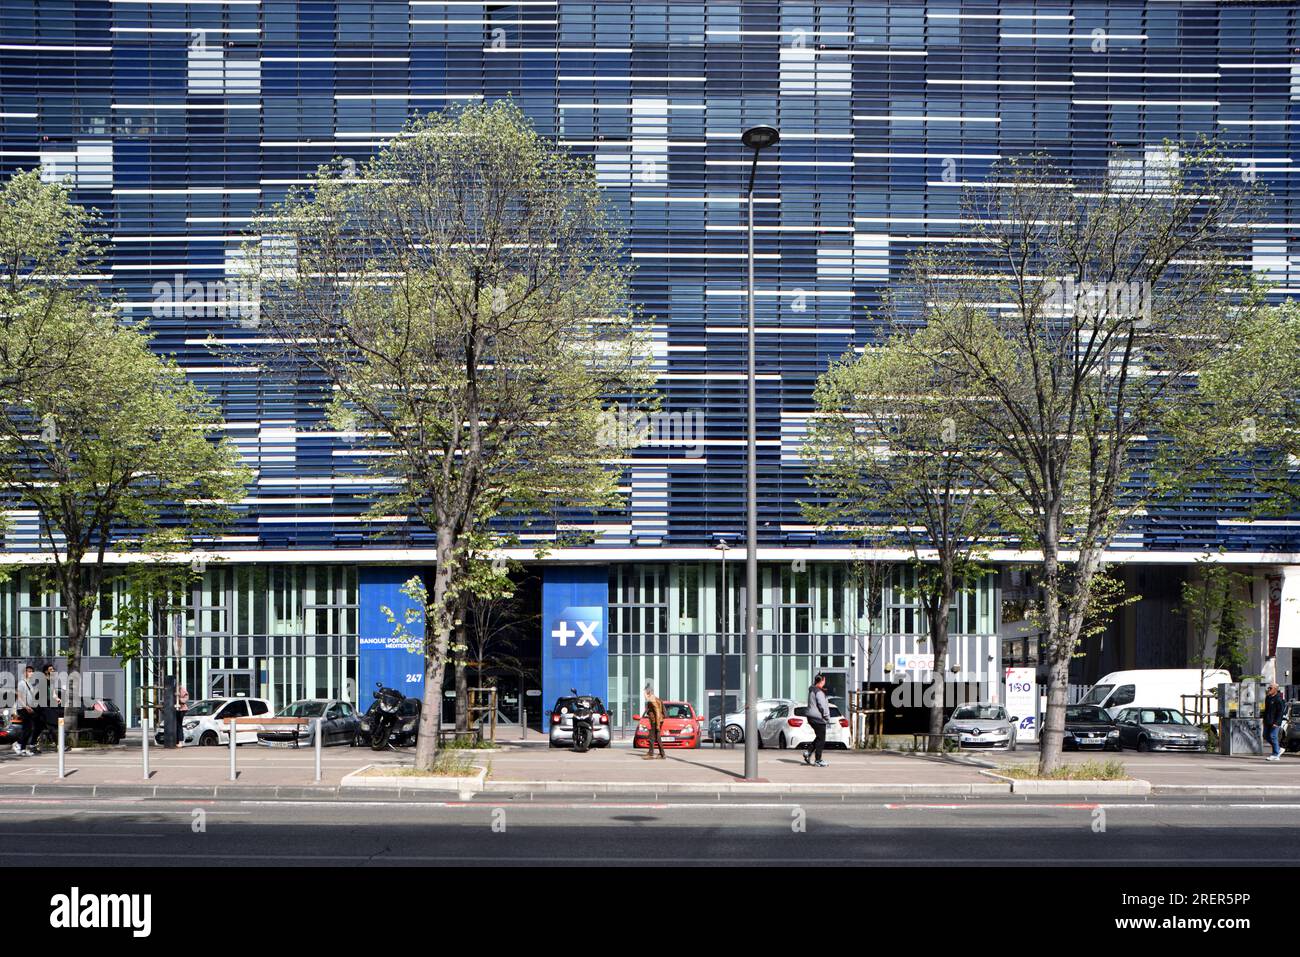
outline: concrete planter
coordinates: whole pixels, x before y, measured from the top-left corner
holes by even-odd
[[[486,767],[476,766],[474,775],[465,776],[430,776],[366,773],[378,765],[367,765],[343,777],[339,788],[357,788],[395,790],[415,790],[455,792],[467,796],[482,790],[487,771]]]
[[[1148,796],[1152,791],[1151,783],[1143,780],[1029,780],[1017,779],[982,769],[981,774],[1008,784],[1013,794],[1048,796],[1093,797],[1126,796]]]

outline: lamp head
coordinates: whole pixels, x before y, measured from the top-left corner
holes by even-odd
[[[775,145],[779,142],[779,133],[776,128],[769,126],[754,126],[742,132],[742,141],[745,146],[756,151],[760,151],[768,147]]]

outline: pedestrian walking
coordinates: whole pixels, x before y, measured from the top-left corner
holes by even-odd
[[[1281,756],[1280,733],[1280,727],[1285,708],[1285,699],[1276,683],[1272,681],[1268,686],[1263,715],[1263,726],[1265,739],[1270,743],[1272,750],[1271,755],[1265,759],[1271,761],[1279,761]]]
[[[658,757],[662,759],[666,758],[661,739],[661,730],[665,715],[663,703],[655,694],[652,685],[646,684],[644,691],[644,715],[649,726],[650,735],[645,760],[650,760],[655,758],[654,750],[658,748]]]
[[[17,712],[21,723],[19,739],[13,746],[13,751],[18,754],[28,756],[41,753],[32,747],[36,736],[39,732],[39,715],[38,706],[39,698],[35,670],[30,664],[24,668],[24,678],[18,683],[16,699]]]
[[[178,686],[175,707],[175,719],[176,743],[178,748],[182,748],[184,744],[184,719],[188,710],[189,694],[186,686]]]
[[[55,667],[52,663],[48,663],[42,667],[42,677],[39,684],[39,690],[43,698],[44,704],[40,709],[42,730],[48,729],[57,736],[58,719],[62,711],[64,700],[61,684],[56,673]]]
[[[805,717],[814,733],[814,740],[804,745],[804,763],[819,767],[827,767],[826,763],[823,759],[827,725],[831,716],[829,703],[825,693],[825,675],[819,673],[815,677],[809,691]]]

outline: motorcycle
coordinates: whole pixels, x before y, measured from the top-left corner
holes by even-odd
[[[375,751],[382,751],[390,747],[390,738],[397,723],[400,709],[405,697],[399,690],[384,687],[381,683],[377,683],[374,694],[375,702],[370,715],[370,748]]]
[[[578,753],[585,753],[590,749],[594,735],[595,714],[591,698],[578,696],[576,689],[570,689],[575,699],[572,717],[573,741],[573,750]]]

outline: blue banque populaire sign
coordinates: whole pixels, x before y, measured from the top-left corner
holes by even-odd
[[[401,592],[405,583],[417,573],[411,568],[383,567],[362,567],[359,571],[359,638],[357,675],[358,687],[356,706],[364,712],[372,703],[377,682],[413,697],[424,698],[424,654],[421,646],[424,633],[423,621],[418,621],[405,626],[417,645],[412,651],[412,642],[394,634],[395,625],[382,610],[386,605],[399,621],[405,623],[407,608],[419,609],[419,604]]]
[[[608,570],[605,566],[557,566],[545,568],[543,577],[542,658],[543,707],[549,712],[557,699],[575,689],[581,694],[595,695],[608,703],[608,646],[607,642]]]

